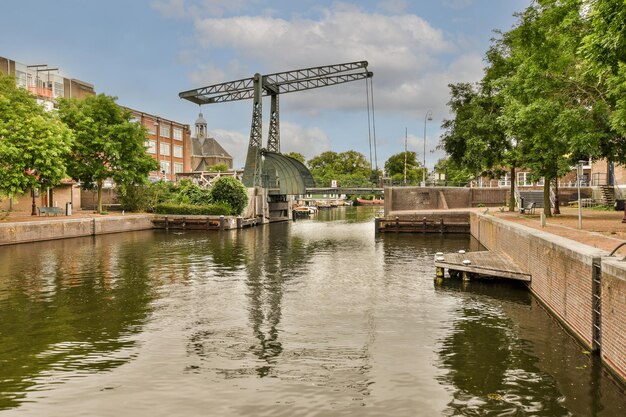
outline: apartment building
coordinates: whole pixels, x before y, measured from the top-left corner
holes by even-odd
[[[132,114],[135,121],[145,126],[148,132],[148,136],[146,142],[147,153],[159,162],[159,171],[154,171],[149,174],[150,181],[156,181],[161,179],[169,181],[175,181],[177,173],[187,172],[191,170],[190,129],[189,124],[184,124],[140,111],[135,109],[127,108]]]
[[[91,95],[96,95],[94,85],[74,78],[70,78],[66,76],[57,68],[52,68],[45,64],[28,65],[0,56],[0,73],[6,75],[10,75],[15,77],[17,85],[28,90],[37,97],[38,103],[44,106],[47,110],[51,110],[55,107],[56,99],[61,98],[82,98]]]

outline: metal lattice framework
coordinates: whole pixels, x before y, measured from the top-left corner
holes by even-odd
[[[260,185],[262,169],[262,154],[265,150],[262,146],[262,97],[271,96],[271,108],[267,151],[280,153],[279,105],[278,96],[282,94],[330,86],[370,78],[374,75],[367,70],[367,60],[347,63],[314,67],[264,75],[256,74],[252,77],[208,86],[179,93],[179,97],[200,105],[242,100],[253,99],[253,110],[249,145],[243,179],[244,184],[249,187]]]

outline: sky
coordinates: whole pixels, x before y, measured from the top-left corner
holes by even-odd
[[[0,55],[28,65],[43,64],[60,68],[62,75],[94,84],[96,91],[117,97],[121,105],[193,126],[200,110],[208,123],[208,130],[233,157],[235,167],[244,167],[252,110],[251,100],[199,106],[178,97],[179,92],[252,76],[256,73],[263,74],[356,61],[368,61],[368,70],[373,72],[373,112],[369,123],[365,80],[280,95],[281,152],[301,152],[308,159],[330,150],[337,152],[357,150],[382,169],[387,158],[406,149],[416,152],[419,162],[425,158],[429,169],[446,154],[437,149],[443,120],[451,117],[446,104],[449,99],[449,83],[479,81],[483,75],[484,56],[497,30],[506,31],[516,24],[514,14],[529,6],[532,0],[389,0],[336,1],[318,0],[32,0],[26,2],[0,0]],[[264,144],[266,139],[270,104],[268,98],[263,102]],[[370,139],[377,144],[370,153]],[[430,109],[433,120],[425,120]]]

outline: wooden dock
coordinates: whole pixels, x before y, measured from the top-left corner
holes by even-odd
[[[498,252],[484,251],[477,252],[457,253],[449,253],[439,254],[435,256],[435,266],[437,269],[437,277],[443,277],[445,269],[449,270],[451,276],[459,274],[463,275],[464,279],[469,279],[471,275],[487,276],[492,277],[506,278],[530,282],[531,276],[519,267],[508,257],[502,253]]]

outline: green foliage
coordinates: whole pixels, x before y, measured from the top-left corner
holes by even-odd
[[[86,188],[98,184],[98,211],[101,211],[101,187],[104,180],[112,177],[118,185],[146,184],[148,172],[158,169],[158,163],[147,154],[145,149],[146,129],[138,123],[131,122],[131,113],[117,105],[114,97],[101,94],[80,99],[59,99],[59,116],[73,131],[76,139],[68,163],[68,173],[76,180],[81,181]]]
[[[231,215],[233,210],[227,203],[221,202],[205,205],[180,204],[170,203],[161,203],[156,205],[154,212],[160,214],[198,215]]]
[[[363,154],[352,150],[339,153],[331,151],[324,152],[308,161],[307,164],[318,186],[330,186],[332,180],[337,180],[341,186],[370,186],[372,173],[369,163]]]
[[[456,163],[450,159],[445,159],[445,158],[438,161],[435,166],[435,171],[440,173],[444,173],[446,177],[445,181],[447,185],[458,186],[464,186],[474,177],[472,173],[467,168],[460,166]]]
[[[56,186],[66,175],[66,166],[64,161],[69,154],[73,139],[71,131],[63,124],[36,102],[36,98],[24,89],[16,87],[14,78],[0,75],[0,193],[11,197],[42,186]]]
[[[202,205],[207,205],[213,202],[210,190],[199,186],[187,179],[184,179],[173,189],[175,197],[173,201],[183,204]]]
[[[390,157],[385,163],[385,170],[387,175],[391,177],[394,184],[404,183],[404,172],[405,152],[401,152]],[[423,169],[420,162],[417,161],[417,154],[409,150],[406,154],[406,175],[408,184],[415,184],[421,181],[423,177]]]
[[[287,156],[297,160],[302,163],[304,164],[305,162],[305,156],[302,154],[298,152],[290,152],[284,155],[286,155]]]
[[[222,164],[218,164],[208,167],[207,170],[209,172],[225,172],[229,171],[228,165],[223,163]]]
[[[118,195],[117,200],[121,205],[124,210],[132,212],[152,212],[157,204],[168,201],[173,198],[174,192],[174,186],[170,183],[163,181],[147,184],[123,184],[117,188]]]
[[[240,181],[233,177],[221,177],[214,184],[210,191],[211,198],[214,203],[227,203],[232,209],[232,214],[237,215],[241,214],[248,203],[248,193],[247,189]]]

